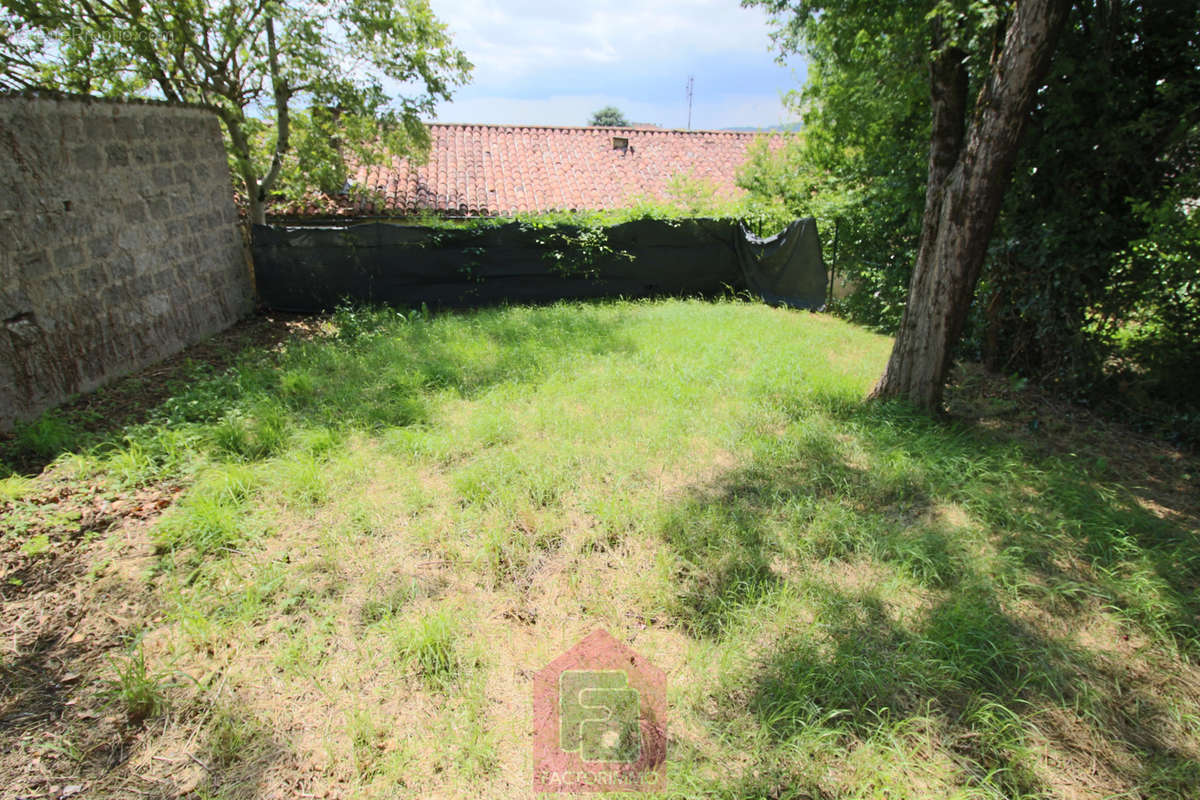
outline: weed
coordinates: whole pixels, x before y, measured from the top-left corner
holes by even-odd
[[[245,466],[228,465],[223,467],[213,467],[200,475],[195,485],[182,502],[163,517],[153,531],[158,548],[165,551],[191,547],[199,555],[231,547],[255,532],[254,523],[246,504],[259,478]]]
[[[261,460],[281,451],[285,444],[288,429],[286,413],[276,404],[260,401],[247,414],[235,413],[229,415],[213,428],[211,434],[213,445],[219,454],[249,461]]]
[[[264,736],[260,725],[254,719],[246,717],[226,706],[221,706],[213,714],[207,728],[207,748],[210,759],[216,766],[227,767],[239,761],[251,759]]]
[[[49,536],[45,534],[37,534],[26,541],[20,549],[22,553],[27,556],[38,556],[47,553],[51,550],[51,542]]]
[[[442,607],[416,618],[400,620],[392,632],[392,641],[401,664],[432,686],[445,687],[457,680],[468,666],[460,649],[460,641],[462,637],[462,623],[457,611],[449,607]]]
[[[394,586],[388,590],[382,598],[369,600],[363,606],[361,612],[362,621],[367,625],[394,618],[416,600],[430,597],[436,595],[436,588],[427,581],[414,576],[401,576]]]
[[[54,410],[43,414],[31,422],[17,421],[14,427],[14,460],[32,458],[44,460],[51,460],[60,454],[72,451],[83,436],[78,428]]]
[[[0,503],[13,502],[20,500],[36,491],[37,485],[35,481],[20,475],[12,475],[0,480]]]
[[[121,658],[111,660],[110,665],[113,676],[105,681],[102,695],[122,710],[131,724],[139,724],[161,713],[167,706],[167,690],[171,685],[162,674],[151,673],[147,667],[144,650],[140,645],[136,649]]]

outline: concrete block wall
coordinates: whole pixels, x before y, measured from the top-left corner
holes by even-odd
[[[82,99],[15,95],[0,97],[0,429],[10,428],[15,420],[30,418],[71,396],[170,355],[234,323],[253,309],[252,282],[233,201],[230,177],[217,117],[205,109],[153,103],[122,103]]]

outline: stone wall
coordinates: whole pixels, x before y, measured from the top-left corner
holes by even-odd
[[[252,309],[252,280],[239,229],[219,123],[211,111],[156,103],[121,103],[68,98],[0,96],[0,428],[10,428],[14,420],[29,418],[75,394],[163,358],[232,324]]]

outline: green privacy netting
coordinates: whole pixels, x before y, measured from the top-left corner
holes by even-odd
[[[254,226],[253,251],[260,302],[276,310],[307,312],[328,310],[343,302],[454,307],[606,297],[709,296],[746,289],[773,304],[817,310],[825,303],[826,274],[814,219],[797,220],[777,236],[759,240],[733,219],[637,220],[601,229],[537,225],[519,222],[460,229],[410,226],[376,221],[337,227],[289,226]]]

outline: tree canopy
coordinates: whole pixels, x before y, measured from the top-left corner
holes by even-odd
[[[1193,254],[1198,251],[1196,207],[1185,200],[1199,196],[1200,8],[1187,0],[1167,0],[1153,8],[1124,0],[1084,0],[1073,4],[1049,70],[1035,98],[1009,189],[982,271],[960,353],[1077,394],[1133,383],[1154,394],[1195,395],[1200,359],[1186,344],[1200,340],[1199,281]],[[782,204],[794,214],[816,214],[821,221],[829,257],[835,225],[838,231],[837,267],[854,290],[835,304],[839,312],[887,331],[896,331],[906,304],[923,211],[932,114],[929,85],[930,15],[937,10],[952,15],[952,45],[963,53],[968,74],[967,113],[971,111],[997,34],[1014,4],[1006,2],[763,2],[775,18],[775,42],[782,52],[804,51],[809,57],[808,83],[789,98],[805,118],[804,133],[779,152],[760,151],[741,179],[756,197]]]
[[[420,119],[468,79],[471,66],[433,14],[426,0],[250,0],[221,0],[197,3],[183,0],[4,0],[0,24],[0,85],[10,88],[37,86],[110,96],[144,95],[205,104],[217,110],[227,134],[232,165],[245,190],[253,220],[262,222],[266,204],[289,169],[292,189],[341,187],[348,175],[347,160],[370,161],[392,153],[419,154],[428,147],[428,134]]]
[[[931,409],[940,409],[942,390],[987,251],[1026,120],[1071,4],[1068,0],[1026,0],[1013,4],[993,2],[861,3],[856,0],[790,3],[785,0],[756,0],[769,7],[781,24],[776,36],[786,51],[811,41],[819,44],[831,70],[861,74],[859,51],[865,49],[888,56],[891,42],[913,55],[929,80],[930,134],[917,253],[891,359],[873,395],[884,398],[899,397]],[[876,74],[873,91],[886,94],[892,82],[904,83],[893,71]],[[871,47],[872,34],[880,39],[882,46]]]
[[[614,106],[607,106],[600,109],[593,114],[588,124],[591,126],[614,127],[626,127],[630,124],[621,111]]]

